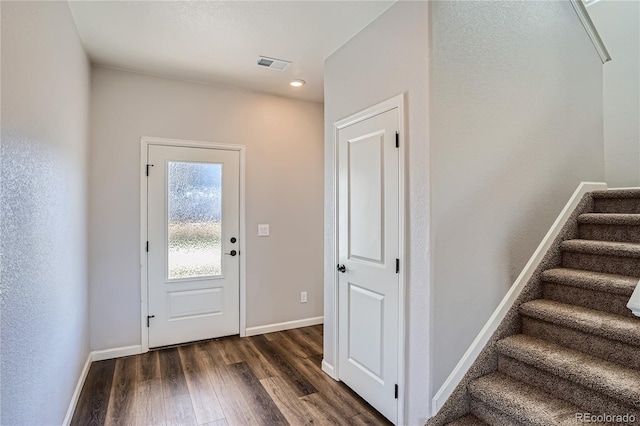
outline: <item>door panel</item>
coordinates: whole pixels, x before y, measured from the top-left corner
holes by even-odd
[[[348,351],[347,356],[348,360],[356,365],[380,383],[384,384],[383,371],[383,353],[384,329],[383,319],[384,305],[384,295],[374,292],[362,287],[349,283],[349,315],[348,319],[349,325]]]
[[[171,146],[149,145],[148,161],[151,165],[148,181],[148,290],[149,316],[149,347],[156,347],[231,335],[239,333],[239,207],[239,153],[235,151]],[[234,250],[237,256],[224,255]]]
[[[210,289],[203,289],[184,291],[175,291],[167,293],[169,298],[169,320],[178,318],[182,318],[190,316],[211,315],[223,313],[223,301],[224,299],[223,288],[212,288]]]
[[[376,133],[352,140],[347,144],[348,150],[349,172],[348,178],[349,204],[349,257],[371,262],[382,263],[384,252],[384,213],[383,209],[384,189],[383,140],[384,133],[376,132]]]
[[[399,281],[395,263],[399,252],[399,155],[395,140],[398,123],[398,109],[383,113],[339,130],[338,185],[338,263],[345,266],[344,272],[339,274],[339,378],[391,421],[397,421],[397,401],[395,394],[398,372],[398,339]]]

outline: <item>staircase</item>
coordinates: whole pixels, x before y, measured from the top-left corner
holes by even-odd
[[[497,362],[496,370],[470,381],[467,386],[468,414],[449,423],[454,426],[479,425],[580,425],[579,413],[622,415],[626,417],[604,419],[606,423],[640,424],[640,318],[634,316],[626,306],[640,278],[640,191],[636,190],[593,191],[591,212],[577,216],[577,238],[560,242],[560,265],[543,271],[540,280],[539,298],[522,303],[518,308],[520,331],[494,343]]]

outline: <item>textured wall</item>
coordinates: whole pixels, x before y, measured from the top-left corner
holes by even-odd
[[[407,333],[406,359],[407,365],[407,417],[404,421],[409,424],[423,424],[428,414],[429,356],[428,330],[430,321],[428,307],[429,281],[428,244],[428,160],[427,62],[429,41],[428,22],[428,7],[426,2],[398,2],[376,20],[327,59],[325,64],[325,323],[324,360],[330,364],[336,362],[333,358],[334,295],[335,287],[334,237],[335,224],[333,220],[335,207],[333,182],[335,174],[332,155],[334,142],[333,123],[347,116],[401,93],[405,93],[407,183],[407,249],[408,261],[406,303]]]
[[[520,2],[436,1],[432,3],[431,134],[431,217],[433,265],[432,384],[434,393],[438,390],[507,291],[580,181],[602,181],[604,177],[602,110],[602,63],[568,1]]]
[[[603,0],[588,7],[588,11],[601,37],[612,57],[603,67],[604,127],[605,153],[605,178],[610,187],[627,187],[640,185],[640,1]]]
[[[247,246],[243,250],[247,263],[247,327],[322,316],[322,105],[218,86],[190,83],[97,67],[93,73],[90,189],[90,226],[91,346],[95,350],[140,344],[140,137],[146,136],[240,144],[246,145],[246,206]],[[270,223],[270,237],[257,237],[257,223]],[[300,291],[308,291],[308,303],[300,304]]]
[[[81,46],[66,2],[2,2],[1,49],[2,54],[1,185],[0,212],[2,219],[0,245],[1,260],[0,287],[2,292],[1,345],[1,424],[6,425],[61,424],[88,352],[86,241],[88,117],[90,82],[90,67]]]

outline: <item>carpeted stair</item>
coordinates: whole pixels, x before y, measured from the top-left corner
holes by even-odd
[[[640,278],[640,190],[620,190],[592,192],[591,212],[577,215],[577,238],[560,242],[560,265],[546,270],[540,275],[540,298],[524,302],[517,307],[520,321],[520,334],[512,334],[493,343],[494,358],[497,362],[496,370],[468,382],[466,402],[468,414],[447,424],[458,426],[481,425],[577,425],[576,413],[623,415],[628,414],[635,416],[635,424],[640,424],[640,318],[633,316],[626,305]]]

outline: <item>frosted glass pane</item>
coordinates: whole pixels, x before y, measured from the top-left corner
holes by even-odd
[[[177,162],[168,162],[168,279],[177,279],[221,275],[222,254],[221,250],[222,164]]]

